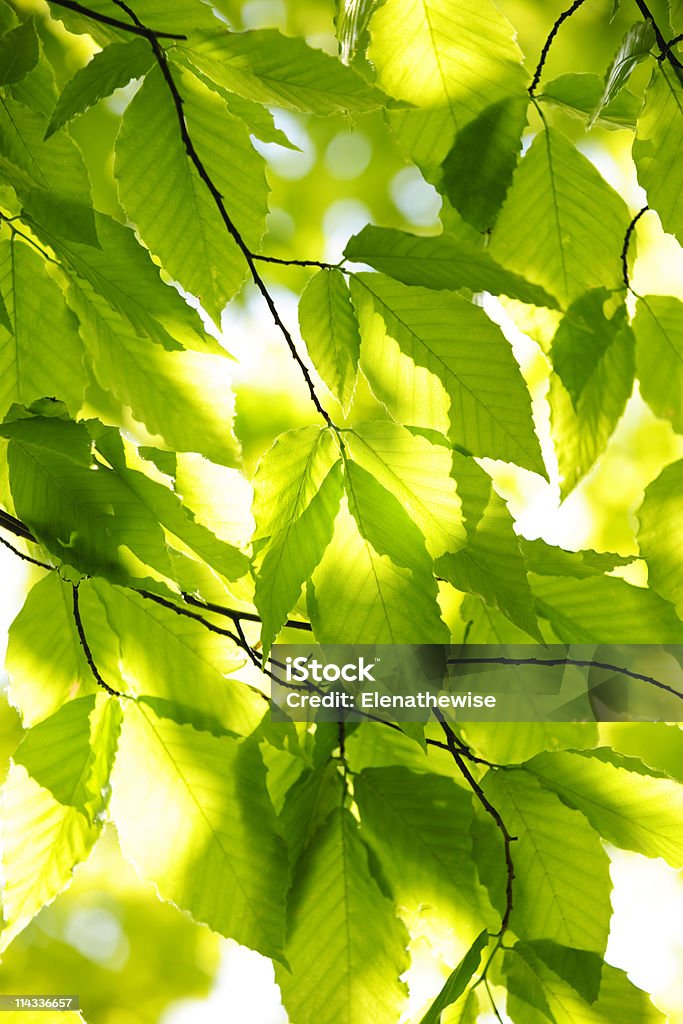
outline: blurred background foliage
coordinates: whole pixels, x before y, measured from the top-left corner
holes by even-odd
[[[238,1024],[280,1024],[285,1020],[268,962],[217,937],[168,905],[122,861],[113,836],[106,831],[93,856],[77,873],[69,891],[37,917],[6,953],[0,971],[3,992],[79,992],[90,1024],[178,1024],[182,1021],[229,1021]],[[300,149],[256,143],[269,160],[270,213],[263,251],[276,256],[338,260],[348,237],[368,222],[431,234],[440,231],[440,198],[404,158],[380,112],[349,119],[342,116],[314,117],[276,111],[276,120]],[[645,489],[665,465],[683,456],[683,439],[650,412],[635,393],[604,455],[587,477],[562,504],[556,483],[500,463],[487,466],[510,507],[521,533],[571,547],[634,553],[635,512]],[[662,862],[650,863],[634,854],[620,854],[614,863],[615,917],[607,959],[629,970],[634,981],[653,990],[655,1002],[676,1022],[683,1022],[683,884]],[[223,313],[223,342],[235,358],[239,434],[243,442],[247,474],[278,433],[316,419],[301,379],[252,288],[247,286]],[[612,0],[592,0],[562,27],[547,64],[544,82],[568,71],[603,72],[638,12],[634,3],[623,2],[610,22]],[[217,8],[235,29],[276,27],[334,54],[335,0],[218,0]],[[96,206],[121,218],[113,180],[113,145],[121,112],[132,95],[134,84],[81,116],[71,128],[88,164]],[[636,212],[643,204],[630,155],[631,132],[595,127],[587,134],[584,122],[554,108],[546,113],[590,157]],[[634,285],[640,291],[683,296],[683,262],[680,249],[663,232],[654,214],[640,223]],[[602,724],[601,740],[683,780],[683,737],[676,725]],[[41,37],[61,87],[96,49],[49,18],[43,0],[20,0],[16,9],[37,14]],[[542,0],[499,0],[499,6],[515,26],[531,71],[560,5]],[[503,322],[532,392],[539,431],[551,452],[544,402],[548,366],[539,348],[522,335],[501,307],[489,311]],[[2,638],[20,606],[31,575],[0,551]],[[268,277],[289,326],[297,328],[296,300],[309,275],[305,269],[268,267]],[[411,980],[413,1013],[443,981],[430,959],[415,948]],[[4,700],[0,706],[0,773],[2,777],[22,732],[17,715]],[[366,388],[354,403],[354,419],[380,416],[380,407]],[[639,68],[628,85],[638,95],[644,89],[650,68]],[[623,569],[632,583],[645,583],[641,562]],[[661,23],[667,23],[664,0],[651,5]],[[544,336],[541,312],[532,328]],[[328,396],[338,422],[344,419]],[[539,127],[531,120],[528,137]]]

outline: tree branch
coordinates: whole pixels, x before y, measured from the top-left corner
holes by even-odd
[[[19,520],[0,508],[0,526],[25,540],[31,541],[33,543],[37,543],[36,538],[28,528]]]
[[[285,266],[312,267],[329,270],[338,270],[342,273],[347,274],[352,273],[341,264],[343,263],[334,264],[323,261],[300,259],[287,259],[258,254],[253,255],[254,260],[266,263]]]
[[[626,289],[630,291],[631,287],[629,275],[628,260],[629,249],[635,227],[642,216],[649,210],[649,206],[645,205],[632,219],[625,234],[624,241],[621,252],[622,274],[623,279]]]
[[[302,373],[314,406],[327,425],[334,428],[331,418],[319,400],[310,374],[306,365],[297,350],[291,334],[281,317],[272,297],[256,266],[255,259],[228,212],[222,195],[207,170],[196,149],[189,133],[183,110],[183,100],[172,74],[165,51],[159,42],[158,36],[145,27],[131,8],[122,0],[113,0],[131,19],[142,35],[148,40],[173,102],[182,141],[187,155],[210,194],[226,229],[240,250],[247,264],[253,281],[266,303],[276,325],[282,334],[292,357]],[[84,13],[90,12],[84,7]]]
[[[532,81],[528,89],[529,96],[533,98],[540,82],[544,67],[546,62],[553,42],[562,24],[572,16],[583,4],[586,0],[574,0],[571,6],[562,13],[555,22],[550,31],[543,46],[536,69],[535,70]]]
[[[78,584],[72,584],[73,604],[73,615],[81,647],[96,683],[110,695],[118,697],[125,697],[126,695],[121,692],[116,690],[107,684],[102,677],[96,665],[90,648],[87,641],[80,611]]]
[[[511,844],[518,838],[510,834],[498,810],[489,800],[478,781],[473,776],[458,747],[457,737],[449,723],[445,719],[440,709],[435,709],[434,714],[439,721],[446,736],[448,748],[460,772],[485,810],[494,821],[503,838],[506,869],[506,904],[498,936],[502,938],[508,927],[513,908],[513,884],[515,876],[514,865],[511,852]]]
[[[12,544],[0,535],[0,543],[18,557],[27,562],[45,569],[49,571],[53,570],[54,567],[27,554],[22,552]]]
[[[261,619],[259,615],[254,613],[241,611],[213,603],[201,601],[187,593],[183,593],[182,597],[188,603],[194,606],[210,612],[230,618],[233,622],[242,621],[246,621],[260,623]],[[312,632],[312,627],[309,623],[297,620],[287,620],[284,625],[289,628],[293,628]]]
[[[667,60],[675,71],[679,80],[683,81],[681,71],[683,65],[676,55],[672,53],[671,48],[676,43],[676,39],[668,43],[660,29],[655,19],[653,14],[645,0],[634,0],[645,20],[650,22],[652,26],[657,44],[660,52],[658,58],[660,62]]]
[[[148,39],[161,38],[180,41],[187,39],[185,35],[154,30],[138,24],[132,24],[92,10],[73,0],[50,0],[50,4],[70,10],[98,22],[134,35],[141,36]]]
[[[578,667],[593,667],[623,675],[635,680],[645,682],[671,694],[679,699],[683,699],[683,693],[649,675],[638,673],[626,668],[609,663],[601,662],[588,659],[559,658],[546,660],[533,657],[521,658],[509,658],[501,655],[500,657],[474,657],[449,659],[448,664],[466,664],[553,667],[573,666]]]

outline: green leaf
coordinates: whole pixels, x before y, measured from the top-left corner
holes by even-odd
[[[338,444],[330,430],[313,427],[306,427],[282,434],[259,463],[254,479],[254,517],[256,525],[254,539],[263,541],[258,550],[255,601],[263,622],[262,638],[266,652],[299,598],[302,587],[320,561],[331,537],[342,491]]]
[[[262,621],[261,637],[265,655],[270,649],[271,643],[284,625],[289,613],[298,601],[304,584],[310,579],[331,540],[342,493],[341,463],[337,462],[301,514],[271,538],[262,556],[258,556],[254,600]]]
[[[600,286],[614,290],[623,286],[619,257],[630,216],[624,201],[604,180],[591,162],[584,156],[557,130],[550,128],[539,133],[520,163],[491,239],[490,252],[494,259],[555,295],[565,309],[586,291]]]
[[[102,787],[107,782],[115,752],[121,713],[119,704],[100,693],[68,702],[57,713],[37,724],[26,733],[14,756],[14,762],[24,767],[32,779],[49,791],[59,803],[77,808],[93,822],[102,808],[103,800]]]
[[[656,41],[654,30],[650,20],[639,20],[628,30],[606,74],[603,92],[591,116],[588,128],[592,127],[605,107],[613,101],[626,84],[637,65],[648,58]]]
[[[188,159],[180,134],[177,113],[159,68],[153,69],[125,112],[116,145],[115,171],[121,203],[151,251],[159,258],[165,270],[198,299],[217,324],[228,300],[240,289],[248,270],[244,256],[223,221],[211,194]],[[246,127],[228,111],[224,101],[200,82],[185,75],[182,80],[183,108],[190,136],[203,163],[219,191],[230,198],[230,214],[246,245],[255,250],[265,229],[267,189],[262,158],[253,150]]]
[[[94,246],[98,245],[94,216],[90,200],[90,187],[87,172],[78,148],[65,132],[44,141],[47,120],[42,114],[6,96],[0,102],[0,170],[30,213],[58,235]]]
[[[32,248],[18,240],[4,241],[0,242],[0,290],[8,315],[9,329],[0,325],[0,419],[4,416],[13,403],[29,404],[35,400],[49,395],[63,401],[74,415],[80,410],[87,380],[83,363],[83,350],[76,319],[67,307],[61,290],[48,271],[48,265]]]
[[[46,231],[42,225],[35,227],[61,258],[63,268],[85,282],[128,322],[138,336],[153,339],[170,350],[184,347],[204,352],[211,351],[211,339],[204,329],[197,312],[188,305],[174,287],[164,284],[159,275],[159,268],[152,260],[147,250],[137,242],[134,232],[108,216],[96,212],[96,226],[103,248],[97,249],[56,237]]]
[[[9,695],[12,703],[19,711],[25,726],[29,727],[59,710],[67,701],[95,692],[96,686],[80,645],[73,618],[71,585],[63,581],[57,573],[49,573],[30,589],[20,612],[9,629],[7,654],[5,666],[10,680]]]
[[[168,32],[191,36],[199,30],[205,31],[218,27],[210,5],[200,0],[174,0],[171,6],[163,0],[136,0],[135,13],[143,24],[157,32]],[[65,23],[71,32],[91,34],[98,42],[107,42],[113,39],[130,39],[129,34],[123,30],[104,25],[92,19],[54,4],[51,8],[51,16]],[[113,10],[111,0],[92,0],[88,8],[101,14],[126,22],[126,15],[121,9]]]
[[[454,457],[449,449],[412,433],[398,423],[377,420],[357,425],[344,436],[346,448],[354,462],[373,476],[378,483],[396,498],[423,535],[428,553],[434,558],[461,548],[465,539],[461,501],[458,495],[456,482],[451,475]]]
[[[312,426],[308,426],[281,434],[270,449],[259,462],[254,479],[254,494],[253,513],[256,525],[254,539],[262,539],[274,536],[302,514],[318,491],[328,473],[339,459],[339,447],[331,431]]]
[[[20,81],[38,62],[40,56],[38,40],[35,29],[33,18],[30,18],[9,31],[0,38],[0,87],[9,85]]]
[[[354,794],[360,812],[361,833],[375,853],[401,915],[411,922],[415,914],[435,934],[454,932],[459,937],[455,947],[460,951],[475,939],[484,923],[494,925],[496,916],[479,881],[473,859],[471,828],[474,816],[471,795],[449,779],[432,774],[419,774],[397,767],[366,769],[354,779]]]
[[[51,117],[46,134],[47,138],[71,120],[135,78],[143,76],[154,63],[154,56],[147,40],[134,37],[130,42],[112,44],[94,55],[88,64],[78,70],[65,86]]]
[[[337,112],[362,112],[380,107],[388,100],[380,90],[369,84],[352,70],[327,54],[308,46],[303,39],[284,36],[274,29],[260,29],[239,33],[206,33],[196,37],[184,54],[189,62],[219,85],[244,98],[267,104],[325,115]]]
[[[648,585],[659,594],[676,605],[680,617],[683,609],[683,532],[680,515],[680,496],[683,491],[683,459],[664,469],[656,480],[647,487],[643,502],[637,513],[640,525],[638,536],[641,556],[646,560],[648,567]]]
[[[111,579],[128,579],[129,575],[139,575],[137,558],[170,577],[172,572],[163,531],[156,518],[114,472],[100,461],[80,458],[82,438],[89,454],[89,440],[84,428],[67,421],[35,417],[4,425],[1,429],[4,436],[10,438],[8,457],[12,495],[18,515],[56,558],[86,575],[103,575]]]
[[[398,230],[367,225],[347,243],[344,254],[347,259],[367,264],[405,284],[422,286],[426,288],[454,290],[467,288],[477,292],[488,291],[494,294],[503,294],[527,303],[555,308],[556,300],[537,285],[530,284],[521,277],[502,267],[486,252],[466,240],[445,235],[430,237],[415,236]]]
[[[498,722],[494,732],[488,722],[469,722],[461,724],[460,729],[466,741],[488,760],[504,764],[519,764],[539,752],[569,748],[591,748],[598,743],[598,725],[593,722]]]
[[[566,73],[547,83],[538,98],[541,102],[561,108],[568,113],[583,119],[590,116],[597,107],[603,92],[604,84],[599,75],[590,73]],[[612,101],[597,114],[596,123],[611,130],[623,128],[634,129],[642,106],[642,100],[624,87]]]
[[[388,556],[380,554],[360,533],[357,524],[344,502],[337,518],[333,537],[307,589],[307,606],[317,640],[322,643],[401,643],[434,644],[449,642],[449,632],[441,618],[437,598],[437,586],[430,570],[416,571],[396,565]]]
[[[592,576],[600,576],[612,571],[616,567],[630,564],[635,556],[622,556],[609,552],[596,552],[591,550],[569,551],[561,547],[548,544],[541,539],[529,540],[520,537],[519,542],[527,564],[529,571],[542,575],[559,576],[569,576],[581,579]]]
[[[282,958],[283,952],[288,866],[286,848],[278,832],[277,821],[267,793],[264,766],[256,743],[211,735],[157,716],[148,705],[127,701],[112,782],[111,811],[124,855],[134,862],[141,875],[155,884],[160,895],[216,931],[268,956]]]
[[[290,862],[294,868],[305,850],[310,845],[319,829],[334,809],[339,807],[341,798],[343,781],[340,775],[338,765],[329,761],[316,769],[305,771],[287,793],[280,817],[282,828],[289,847]],[[330,723],[337,737],[333,749],[338,745],[339,726],[335,723]],[[317,723],[317,730],[325,723]]]
[[[518,943],[511,952],[506,952],[505,973],[509,977],[512,961],[518,959],[523,961],[535,982],[529,983],[522,989],[517,982],[508,1004],[508,1009],[515,1019],[530,1024],[540,1024],[549,1019],[566,1024],[612,1024],[616,1020],[628,1024],[664,1024],[665,1018],[651,1003],[646,993],[631,983],[625,973],[606,963],[602,965],[600,991],[597,1000],[589,1004],[570,984],[551,969],[540,956],[536,944]],[[537,1007],[540,991],[552,1017],[538,1015]]]
[[[598,836],[579,813],[566,807],[554,794],[544,789],[536,779],[521,771],[494,773],[489,771],[482,786],[488,798],[499,811],[508,831],[517,837],[512,850],[515,868],[514,901],[510,928],[522,939],[546,939],[578,949],[604,954],[611,915],[609,861]]]
[[[683,135],[680,130],[681,119],[683,115],[683,84],[670,66],[665,62],[660,62],[654,71],[645,95],[645,103],[638,121],[637,133],[633,145],[633,155],[638,175],[638,181],[647,193],[648,203],[659,215],[664,230],[676,236],[679,241],[683,241],[683,215],[681,211],[680,196],[683,185]]]
[[[593,311],[593,328],[587,337],[574,319],[560,325],[560,365],[575,393],[581,388],[576,404],[557,373],[551,376],[548,396],[551,412],[552,431],[560,474],[561,493],[564,498],[588,472],[604,451],[623,413],[632,391],[635,369],[635,342],[633,333],[620,310],[609,322]],[[580,305],[585,309],[593,305],[591,299]],[[572,362],[572,352],[577,352],[576,363]]]
[[[301,333],[314,366],[327,386],[340,403],[346,415],[351,404],[355,388],[360,347],[358,326],[346,283],[343,274],[336,270],[321,270],[310,279],[301,297],[299,307],[299,320]]]
[[[4,950],[40,910],[68,886],[75,866],[86,859],[101,829],[100,813],[106,804],[107,784],[116,745],[119,716],[118,707],[105,698],[89,697],[69,705],[28,733],[18,752],[20,763],[12,765],[3,790],[2,838],[3,842],[2,868],[4,877],[3,904],[4,929],[0,936],[0,949]],[[51,787],[45,788],[40,782],[49,781]]]
[[[206,85],[221,93],[228,107],[229,112],[244,122],[252,135],[264,142],[276,144],[295,151],[300,152],[300,148],[291,141],[283,130],[275,126],[274,117],[269,109],[253,101],[237,95],[219,87],[209,78],[198,73],[195,68],[191,68]]]
[[[532,587],[538,612],[548,619],[561,642],[583,644],[683,643],[683,625],[675,614],[673,606],[650,590],[633,586],[618,578],[605,576],[579,580],[547,576],[533,576]]]
[[[425,574],[431,572],[431,560],[427,552],[424,536],[395,496],[383,486],[366,470],[349,459],[344,460],[344,481],[349,510],[355,519],[360,534],[378,554],[388,556],[394,564]]]
[[[239,446],[232,429],[235,414],[229,356],[198,351],[171,351],[140,336],[86,281],[73,280],[67,298],[79,319],[83,342],[93,361],[93,370],[99,385],[130,407],[135,417],[177,451],[202,453],[217,463],[234,465],[239,457]]]
[[[290,898],[289,929],[286,954],[293,973],[277,968],[276,977],[290,1018],[300,1024],[349,1024],[356,1021],[371,1021],[375,1024],[395,1024],[405,1004],[405,988],[398,977],[407,967],[406,947],[408,935],[394,915],[392,904],[384,897],[369,871],[367,853],[358,835],[358,825],[347,810],[335,810],[315,836],[296,873]]]
[[[541,981],[535,968],[537,961],[531,958],[533,954],[528,954],[531,963],[528,962],[525,952],[533,949],[533,944],[517,943],[514,947],[505,951],[503,957],[502,971],[507,989],[507,1012],[514,1015],[513,1020],[523,1019],[530,1024],[556,1024],[556,1020],[551,1010]]]
[[[175,613],[151,600],[143,598],[130,589],[115,587],[101,580],[85,581],[80,586],[80,607],[86,635],[96,663],[105,680],[120,679],[127,693],[148,699],[178,721],[217,733],[250,734],[263,717],[264,702],[252,691],[231,677],[244,663],[244,657],[229,638],[207,631],[198,621]]]
[[[352,65],[363,63],[368,41],[368,26],[370,17],[378,0],[336,0],[336,16],[335,20],[340,53],[343,63]]]
[[[361,326],[361,364],[374,392],[400,422],[441,430],[473,454],[510,461],[543,474],[543,464],[537,437],[534,433],[529,395],[507,340],[481,309],[455,295],[433,293],[421,288],[410,288],[377,274],[356,274],[350,286]]]
[[[657,416],[671,421],[674,428],[678,433],[683,433],[683,303],[674,297],[654,295],[639,299],[633,327],[636,339],[636,367],[642,396]]]
[[[605,288],[598,288],[584,294],[571,305],[561,322],[552,342],[551,355],[553,366],[570,396],[575,407],[579,405],[581,396],[608,350],[626,326],[626,308],[621,302],[609,319],[605,312],[605,306],[613,298]]]
[[[528,95],[520,90],[520,96],[491,104],[461,130],[457,134],[453,145],[443,161],[441,187],[452,204],[467,222],[483,232],[491,231],[511,183],[521,150],[521,138],[527,123]]]
[[[405,151],[420,165],[439,166],[450,151],[458,133],[494,104],[520,100],[525,94],[527,75],[521,64],[522,56],[511,25],[490,0],[480,3],[468,0],[455,7],[446,0],[390,0],[377,8],[370,22],[371,44],[367,55],[377,70],[379,86],[394,97],[416,105],[421,109],[396,112],[391,115],[391,123]],[[519,149],[524,118],[518,116],[518,133],[508,156],[511,169]]]
[[[494,490],[490,479],[474,460],[453,452],[453,472],[463,504],[467,541],[463,550],[441,557],[436,565],[437,572],[459,590],[477,594],[489,605],[499,610],[530,636],[540,639],[525,563],[514,528],[513,521],[504,501]]]
[[[443,1010],[455,1003],[465,991],[469,983],[478,970],[481,960],[481,956],[488,943],[488,933],[484,930],[474,941],[470,948],[456,968],[449,977],[445,984],[425,1015],[421,1019],[420,1024],[439,1024]]]
[[[537,754],[525,767],[539,778],[543,785],[557,793],[565,804],[582,812],[596,831],[612,844],[653,858],[662,857],[675,868],[683,867],[683,794],[679,783],[633,758],[625,757],[606,747],[593,751],[561,751]]]

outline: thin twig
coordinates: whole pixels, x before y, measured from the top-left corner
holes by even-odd
[[[553,42],[562,24],[576,12],[583,4],[586,0],[574,0],[574,3],[560,15],[553,25],[543,46],[537,66],[535,70],[533,78],[528,90],[529,95],[533,98],[537,87],[538,87],[549,52]]]
[[[154,30],[138,24],[131,24],[93,10],[82,5],[74,0],[49,0],[53,5],[67,9],[101,23],[128,33],[149,39],[154,38],[161,38],[180,41],[186,39],[186,35]]]
[[[255,613],[241,611],[210,602],[200,601],[188,593],[184,592],[182,596],[185,601],[194,606],[213,613],[219,615],[230,618],[233,622],[242,621],[246,621],[260,623],[261,619],[259,615]],[[311,632],[312,628],[311,624],[303,621],[295,620],[287,620],[284,625],[285,627],[303,630]]]
[[[54,566],[50,565],[22,552],[8,541],[0,535],[0,543],[18,557],[23,560],[37,566],[50,571],[54,570]]]
[[[667,42],[654,17],[653,13],[645,0],[635,0],[638,7],[645,20],[650,22],[652,26],[657,44],[660,52],[658,58],[659,61],[668,60],[680,80],[683,80],[681,77],[681,71],[683,65],[676,55],[672,53],[671,49],[675,41]]]
[[[622,274],[624,284],[627,290],[631,290],[628,266],[628,259],[629,249],[635,227],[642,216],[649,210],[649,206],[645,205],[632,219],[626,231],[621,252]]]
[[[134,591],[144,598],[154,602],[181,616],[189,618],[202,624],[207,630],[219,635],[229,638],[239,646],[241,646],[240,638],[237,634],[216,625],[205,619],[200,615],[187,609],[177,605],[171,601],[155,593],[142,589]]]
[[[183,100],[174,79],[164,50],[155,34],[146,29],[132,9],[122,0],[112,1],[127,14],[149,42],[174,105],[182,141],[187,155],[211,196],[225,227],[244,257],[254,282],[266,303],[276,325],[282,334],[292,357],[298,366],[307,385],[310,397],[316,409],[328,426],[334,428],[331,418],[319,400],[309,370],[298,352],[291,333],[283,321],[271,295],[257,268],[254,257],[228,212],[222,195],[209,173],[197,151],[189,133],[183,110]]]
[[[683,41],[683,32],[667,42],[663,50],[661,50],[658,60],[663,60],[667,58],[669,53],[673,47],[677,45]]]
[[[37,543],[36,538],[30,530],[19,520],[0,508],[0,526],[19,537],[33,543]]]
[[[576,659],[567,657],[554,659],[524,658],[509,658],[505,656],[498,657],[479,657],[450,659],[446,664],[466,664],[550,667],[593,667],[623,675],[638,681],[642,681],[670,693],[678,698],[683,700],[683,693],[649,675],[638,673],[626,668],[612,664],[588,659]]]
[[[79,592],[77,584],[72,584],[73,604],[73,615],[81,647],[96,683],[111,696],[122,697],[127,696],[116,690],[104,681],[96,665],[86,637],[79,606]]]
[[[255,261],[285,266],[310,267],[314,267],[327,270],[338,270],[343,273],[348,274],[351,272],[340,264],[334,264],[322,261],[302,259],[288,259],[258,254],[254,254],[253,257]]]
[[[446,736],[448,748],[460,772],[485,810],[494,821],[503,838],[506,869],[506,904],[498,936],[502,938],[508,927],[513,908],[513,883],[515,876],[514,863],[512,858],[511,847],[512,842],[516,841],[517,837],[510,834],[498,810],[487,797],[478,781],[473,776],[458,747],[457,738],[452,728],[439,709],[435,709],[434,714],[439,721]]]

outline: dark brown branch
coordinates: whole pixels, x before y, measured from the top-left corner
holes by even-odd
[[[543,46],[537,66],[534,73],[532,81],[528,89],[529,96],[533,98],[540,81],[552,44],[562,24],[572,16],[583,4],[586,0],[574,0],[574,3],[560,15],[553,25]]]
[[[239,646],[241,646],[240,638],[237,634],[218,626],[211,622],[205,619],[200,615],[178,605],[158,594],[142,589],[134,591],[144,598],[154,602],[181,616],[197,621],[209,631],[222,636],[229,638]]]
[[[173,103],[183,144],[188,158],[193,165],[212,198],[225,227],[244,257],[253,281],[266,303],[276,325],[282,334],[293,358],[300,370],[307,385],[310,397],[317,411],[329,427],[334,426],[330,417],[318,398],[311,376],[305,363],[297,351],[292,335],[282,319],[271,295],[257,268],[254,256],[228,213],[223,197],[210,175],[196,149],[189,133],[183,110],[183,100],[174,79],[164,50],[155,34],[146,29],[132,9],[122,0],[113,0],[130,18],[149,42]]]
[[[314,267],[327,270],[338,270],[343,273],[350,274],[350,271],[340,264],[334,264],[322,261],[301,259],[286,259],[258,254],[254,254],[254,260],[270,264],[286,266],[309,267]]]
[[[683,32],[669,41],[664,48],[660,53],[659,59],[660,61],[668,57],[669,53],[673,47],[683,42]]]
[[[649,210],[649,206],[645,205],[632,219],[626,231],[621,252],[622,276],[626,289],[631,291],[628,263],[628,259],[629,249],[635,227],[642,216]]]
[[[450,659],[447,663],[452,664],[508,665],[513,666],[560,667],[568,666],[581,667],[593,667],[626,676],[637,681],[641,681],[670,693],[679,699],[683,699],[683,693],[649,675],[638,673],[626,668],[609,663],[601,662],[588,659],[576,659],[567,657],[554,659],[524,658],[509,658],[501,655],[500,657],[478,657]]]
[[[54,567],[31,556],[21,551],[0,535],[0,543],[18,557],[27,562],[52,572]]]
[[[124,694],[108,685],[102,677],[96,665],[86,637],[79,606],[79,595],[78,584],[72,585],[73,603],[73,615],[81,647],[96,683],[110,695],[118,697],[124,697]]]
[[[149,39],[160,38],[179,41],[187,39],[186,35],[154,30],[138,24],[132,24],[92,10],[73,0],[49,0],[50,4],[70,10],[98,22],[125,32]]]
[[[518,838],[510,834],[498,810],[489,800],[478,781],[474,778],[459,749],[456,735],[451,727],[439,709],[435,709],[434,714],[439,721],[446,736],[448,748],[460,772],[485,810],[494,821],[503,838],[506,869],[506,905],[498,935],[502,938],[508,927],[513,908],[513,884],[515,876],[514,865],[511,852],[511,844]]]
[[[683,65],[676,55],[672,53],[671,47],[674,45],[675,41],[667,42],[656,21],[653,14],[645,0],[635,0],[637,6],[645,20],[650,22],[652,26],[657,44],[660,52],[658,58],[660,62],[668,60],[680,80],[683,80],[681,73]]]
[[[19,537],[33,543],[37,543],[36,539],[32,532],[22,522],[0,508],[0,527],[4,528]]]
[[[188,603],[194,606],[213,613],[219,615],[229,618],[234,622],[245,621],[260,623],[261,619],[259,615],[255,613],[240,611],[220,605],[214,603],[201,601],[187,593],[183,593],[183,599]],[[312,632],[312,627],[309,623],[297,620],[287,620],[284,625],[288,628],[293,628]]]

